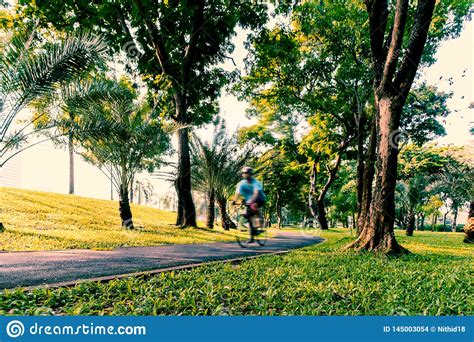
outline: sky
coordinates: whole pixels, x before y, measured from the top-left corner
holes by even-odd
[[[451,91],[455,94],[448,102],[448,107],[452,112],[445,120],[444,124],[448,135],[437,140],[439,144],[452,144],[458,146],[473,145],[474,141],[469,132],[469,128],[474,122],[473,109],[468,109],[470,103],[474,102],[473,57],[474,26],[472,21],[467,22],[459,38],[443,42],[436,55],[437,62],[429,68],[421,72],[421,79],[437,86],[441,91]],[[21,170],[21,187],[27,189],[63,193],[68,193],[68,152],[64,149],[57,149],[50,143],[44,143],[19,154],[16,158],[12,159],[11,166]],[[75,184],[76,194],[82,196],[106,199],[110,199],[110,182],[98,169],[84,162],[79,155],[75,155]],[[229,132],[234,132],[237,128],[249,125],[253,122],[245,117],[246,103],[238,101],[234,96],[224,93],[219,102],[221,110],[220,114],[225,120]],[[243,69],[244,59],[247,53],[243,45],[246,38],[246,33],[242,31],[234,38],[235,50],[232,56],[238,68]],[[153,179],[148,175],[140,175],[151,181],[158,196],[162,196],[166,192],[173,194],[173,189],[165,182]],[[212,132],[212,128],[208,126],[198,130],[198,134],[208,140]],[[225,64],[227,68],[234,68],[230,61]],[[448,77],[452,77],[452,86],[448,81]]]

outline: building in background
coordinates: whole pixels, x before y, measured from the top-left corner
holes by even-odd
[[[22,158],[21,154],[16,156],[6,163],[0,170],[0,186],[9,187],[21,188],[23,184],[22,179]]]

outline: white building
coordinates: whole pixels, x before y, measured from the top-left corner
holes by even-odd
[[[4,166],[0,168],[0,186],[20,188],[22,187],[22,158],[21,153],[7,162]]]

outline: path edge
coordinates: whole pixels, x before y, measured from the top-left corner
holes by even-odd
[[[205,261],[196,263],[169,267],[136,272],[128,273],[117,275],[104,276],[84,279],[40,285],[23,287],[19,286],[14,288],[0,290],[0,294],[6,290],[9,291],[20,289],[27,291],[31,291],[35,289],[53,289],[61,287],[72,287],[86,283],[94,282],[105,283],[115,280],[133,277],[137,277],[142,276],[146,278],[149,278],[158,274],[174,271],[181,271],[186,270],[223,263],[241,263],[241,262],[265,256],[278,255],[283,255],[295,250],[294,248],[285,250],[240,257],[228,259]],[[322,240],[313,245],[318,245],[324,243],[326,239],[319,237]],[[302,248],[310,247],[308,245]]]

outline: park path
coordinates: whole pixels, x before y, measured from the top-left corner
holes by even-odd
[[[265,246],[261,247],[257,245],[242,249],[237,243],[215,243],[118,248],[110,251],[101,251],[82,249],[77,249],[54,251],[12,252],[0,253],[0,290],[13,288],[21,286],[25,287],[45,285],[68,285],[77,281],[90,280],[107,280],[108,277],[148,271],[159,272],[159,270],[186,265],[193,265],[205,262],[240,258],[286,251],[319,243],[325,240],[319,237],[305,235],[298,232],[278,232],[275,237],[270,238]]]

